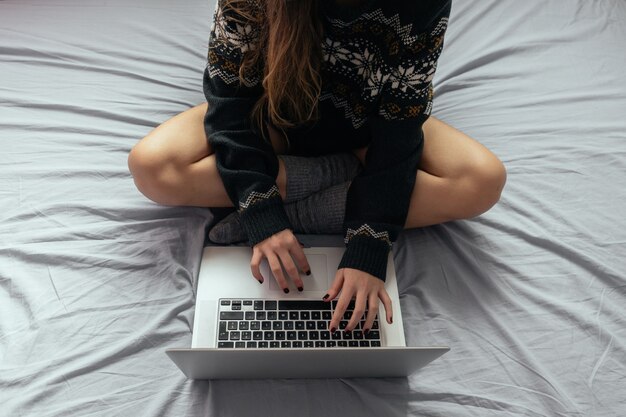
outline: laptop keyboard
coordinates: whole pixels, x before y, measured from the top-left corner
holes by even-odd
[[[218,348],[336,348],[381,347],[378,313],[369,332],[364,335],[363,328],[367,311],[352,332],[348,332],[344,330],[350,319],[355,304],[351,302],[340,323],[339,329],[331,333],[328,327],[337,301],[326,302],[314,300],[274,300],[252,299],[219,299]]]

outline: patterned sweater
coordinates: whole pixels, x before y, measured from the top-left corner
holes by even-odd
[[[344,151],[369,146],[364,167],[352,182],[348,192],[344,225],[346,249],[339,267],[359,269],[385,280],[387,257],[392,244],[404,226],[423,146],[423,124],[431,112],[433,91],[432,81],[443,45],[452,0],[363,0],[358,6],[342,6],[331,0],[319,0],[319,12],[324,24],[323,59],[321,70],[322,90],[319,98],[320,120],[285,130],[290,142],[290,153],[311,156]],[[263,93],[261,65],[240,83],[238,71],[245,51],[257,47],[259,29],[249,22],[235,22],[223,8],[223,0],[217,0],[208,46],[208,62],[204,73],[203,88],[209,106],[204,120],[206,133],[216,154],[217,166],[227,192],[238,211],[252,246],[278,232],[291,227],[275,182],[278,171],[278,161],[270,144],[261,137],[249,117],[253,106]],[[260,11],[263,0],[247,0]]]

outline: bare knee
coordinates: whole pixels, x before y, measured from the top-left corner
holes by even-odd
[[[487,211],[499,201],[501,194],[506,182],[506,170],[501,161],[492,154],[488,154],[474,160],[468,167],[467,173],[461,181],[467,203],[461,210],[464,212],[458,217],[465,218],[475,217]]]
[[[164,152],[164,150],[150,141],[150,137],[147,136],[134,146],[128,156],[128,166],[138,190],[148,198],[157,203],[167,205],[183,205],[186,203],[180,199],[180,193],[175,192],[179,182],[177,179],[178,175],[178,168],[174,160]]]

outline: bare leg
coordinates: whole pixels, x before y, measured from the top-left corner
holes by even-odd
[[[424,145],[422,157],[410,203],[405,228],[414,228],[443,223],[449,221],[474,217],[485,212],[498,201],[506,180],[506,171],[499,159],[484,146],[462,132],[431,116],[423,125],[424,137]],[[363,162],[365,158],[366,148],[353,151]]]
[[[422,158],[411,200],[405,228],[413,228],[437,224],[452,220],[471,218],[484,213],[497,203],[506,181],[506,170],[500,160],[484,146],[460,131],[431,116],[423,126],[425,140]]]
[[[137,187],[145,196],[158,203],[166,205],[180,205],[206,207],[232,207],[233,205],[227,194],[217,168],[215,155],[208,142],[204,128],[203,120],[208,104],[203,103],[173,117],[157,127],[131,150],[127,161]],[[277,184],[283,197],[286,183],[284,168],[279,160],[279,169]],[[271,138],[276,150],[280,150],[281,145],[278,132],[270,128]]]

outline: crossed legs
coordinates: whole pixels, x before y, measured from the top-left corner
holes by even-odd
[[[405,228],[422,227],[454,220],[474,217],[488,210],[498,201],[506,180],[506,171],[499,159],[481,144],[458,130],[431,116],[424,124],[424,145],[420,168],[417,173],[406,222]],[[216,167],[216,160],[204,131],[203,118],[207,108],[206,102],[176,115],[157,127],[133,147],[129,155],[128,164],[137,187],[146,197],[160,204],[208,207],[233,207]],[[284,167],[280,162],[277,184],[284,198],[286,179]],[[280,139],[272,134],[272,141],[279,152]],[[354,154],[363,159],[366,150],[357,150]]]

